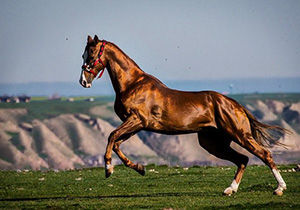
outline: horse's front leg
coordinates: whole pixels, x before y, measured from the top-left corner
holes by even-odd
[[[124,164],[126,166],[135,170],[136,171],[140,174],[144,176],[145,174],[145,169],[143,165],[139,164],[140,163],[135,164],[123,154],[123,152],[119,149],[121,143],[122,143],[130,137],[131,135],[124,139],[120,140],[116,142],[115,143],[113,147],[113,151],[115,152],[122,161]]]
[[[104,157],[105,163],[105,174],[107,179],[113,172],[113,167],[111,163],[112,161],[111,157],[112,153],[112,150],[114,145],[117,140],[122,140],[122,138],[126,138],[126,136],[130,136],[131,134],[136,132],[140,130],[142,127],[142,123],[140,119],[135,115],[132,115],[120,126],[110,134],[108,141],[107,147],[106,148],[106,152]]]

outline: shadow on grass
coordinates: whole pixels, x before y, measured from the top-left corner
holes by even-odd
[[[276,189],[274,184],[274,186],[273,186],[269,184],[255,184],[257,185],[253,185],[243,189],[243,191],[248,192],[267,192],[265,191],[271,192]]]
[[[200,197],[198,196],[214,197],[218,195],[216,194],[209,194],[206,192],[187,192],[173,193],[169,192],[171,193],[159,193],[143,194],[139,194],[119,195],[113,195],[93,196],[61,196],[47,197],[27,198],[12,198],[0,199],[0,203],[2,201],[13,201],[11,202],[20,201],[30,201],[49,200],[64,200],[83,199],[105,199],[124,198],[141,198],[150,197],[148,198],[155,197],[179,197],[183,196]]]
[[[300,204],[292,204],[285,202],[274,202],[273,201],[269,202],[260,204],[247,203],[243,204],[239,204],[223,206],[218,206],[206,207],[206,209],[290,209],[290,208],[294,209],[298,209],[300,208]]]

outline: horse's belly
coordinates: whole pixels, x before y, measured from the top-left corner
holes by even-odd
[[[199,115],[191,113],[187,115],[186,114],[174,113],[174,114],[166,116],[162,116],[162,117],[158,119],[156,118],[152,118],[147,126],[152,130],[160,132],[166,131],[167,132],[183,132],[181,133],[190,132],[195,132],[199,131],[204,127],[216,127],[216,125],[213,117],[209,115]]]

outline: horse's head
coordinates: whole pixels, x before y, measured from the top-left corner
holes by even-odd
[[[82,70],[79,82],[82,86],[86,88],[90,88],[92,84],[92,82],[97,76],[100,71],[102,71],[101,72],[98,78],[100,78],[101,77],[105,67],[105,60],[101,59],[101,55],[102,55],[104,51],[104,47],[106,43],[106,41],[100,41],[96,34],[93,40],[89,35],[88,37],[86,46],[84,52],[82,56],[83,60]]]

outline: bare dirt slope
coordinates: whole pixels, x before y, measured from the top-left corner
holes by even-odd
[[[99,118],[93,118],[87,115],[79,114],[63,114],[53,118],[42,120],[34,120],[30,123],[20,122],[20,117],[27,114],[26,110],[6,110],[2,109],[0,113],[6,113],[1,115],[0,128],[0,168],[5,169],[27,168],[38,169],[46,168],[63,169],[71,169],[76,167],[95,166],[103,165],[103,156],[105,151],[107,140],[109,135],[115,128],[107,122]],[[157,154],[142,142],[138,136],[135,136],[120,146],[124,153],[130,156],[134,156],[136,161],[144,162],[148,160],[163,162],[163,160],[157,156]],[[114,163],[121,163],[119,161]]]
[[[0,109],[0,169],[22,169],[26,168],[39,169],[47,168],[60,169],[68,169],[80,167],[103,166],[103,158],[109,134],[115,129],[115,125],[119,125],[121,122],[112,111],[111,104],[92,107],[89,111],[90,115],[82,114],[62,114],[46,119],[35,119],[28,122],[24,120],[28,113],[27,109]],[[145,132],[144,131],[132,137],[121,145],[121,148],[128,157],[136,162],[147,164],[151,163],[177,165],[225,165],[230,163],[224,160],[221,160],[208,153],[198,145],[197,134],[171,136]],[[292,135],[285,135],[280,141],[288,146],[288,150],[277,146],[271,149],[274,158],[277,163],[300,163],[300,102],[285,102],[274,100],[257,100],[251,103],[245,105],[259,120],[269,124],[276,124],[292,131]],[[251,158],[250,163],[255,164],[262,164],[262,162],[232,142],[232,147],[243,153],[247,154]],[[114,164],[120,164],[121,162],[114,154],[113,158]]]

